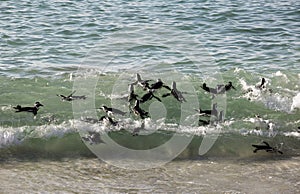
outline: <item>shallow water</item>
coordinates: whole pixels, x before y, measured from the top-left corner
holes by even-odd
[[[174,161],[158,168],[141,171],[131,171],[117,168],[106,164],[95,159],[78,159],[72,160],[64,159],[60,161],[29,161],[17,162],[17,161],[1,164],[1,175],[0,179],[2,184],[1,192],[5,193],[34,192],[41,192],[96,193],[112,192],[123,193],[133,193],[137,192],[148,193],[159,192],[194,193],[299,193],[299,168],[300,162],[298,157],[294,158],[284,159],[279,160],[270,158],[261,160],[257,159],[247,160],[241,161],[237,160],[221,161],[215,159],[179,161]]]

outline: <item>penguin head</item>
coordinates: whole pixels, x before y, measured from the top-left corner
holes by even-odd
[[[36,107],[45,106],[43,105],[39,102],[35,102],[34,106]]]
[[[104,105],[100,107],[100,109],[105,110],[108,108]]]

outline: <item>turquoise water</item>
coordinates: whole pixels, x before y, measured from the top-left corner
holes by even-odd
[[[115,192],[142,192],[177,191],[171,189],[178,182],[170,180],[178,178],[174,172],[178,168],[182,169],[182,176],[188,179],[190,183],[183,183],[180,192],[194,192],[198,189],[205,187],[204,192],[251,192],[245,181],[239,183],[240,187],[228,187],[228,181],[213,179],[219,173],[233,181],[240,182],[226,168],[235,168],[237,172],[247,166],[244,174],[252,175],[251,182],[257,184],[257,177],[253,175],[252,161],[260,169],[266,168],[265,161],[271,161],[280,166],[266,169],[262,177],[263,187],[258,193],[266,191],[285,191],[295,193],[299,184],[298,165],[300,149],[298,128],[300,124],[299,113],[300,104],[299,81],[300,77],[299,16],[300,5],[298,1],[231,1],[227,0],[211,1],[127,1],[123,0],[103,1],[51,1],[1,1],[0,5],[0,54],[0,142],[1,170],[6,178],[0,181],[7,185],[15,170],[10,165],[22,166],[23,163],[33,169],[51,169],[55,172],[60,171],[71,175],[65,179],[75,188],[79,181],[72,176],[72,168],[81,167],[80,176],[84,179],[105,181],[104,185],[97,185],[95,190],[88,191],[95,192],[102,188]],[[108,183],[106,177],[98,177],[84,167],[89,160],[93,167],[105,171],[110,180],[114,179],[116,171],[111,169],[105,163],[95,164],[93,145],[85,144],[81,137],[86,135],[87,131],[91,131],[106,134],[120,145],[135,150],[145,150],[154,148],[168,141],[176,134],[182,142],[188,137],[190,142],[174,161],[162,168],[166,171],[164,181],[171,181],[170,185],[154,182],[152,187],[143,181],[139,186],[149,189],[134,189],[132,181],[143,180],[152,175],[158,179],[157,169],[147,171],[147,176],[137,172],[131,173],[135,178],[125,182],[132,186],[123,187],[114,182]],[[140,73],[143,79],[152,79],[151,84],[159,77],[169,86],[175,80],[187,101],[181,104],[172,97],[161,98],[167,89],[161,89],[155,93],[163,102],[159,102],[154,99],[140,106],[150,112],[151,118],[144,121],[130,113],[128,104],[124,98],[128,93],[128,84],[135,81],[135,73]],[[97,119],[105,114],[94,109],[102,105],[112,106],[127,112],[125,117],[114,117],[120,124],[116,126],[110,126],[103,123],[91,123],[83,121],[87,118]],[[199,126],[195,108],[210,109],[214,102],[218,102],[218,110],[225,113],[223,122],[215,123],[213,117],[199,117],[212,122],[209,126]],[[231,90],[214,98],[200,87],[205,81],[211,87],[231,81],[237,90]],[[254,154],[251,144],[258,144],[265,140],[273,146],[282,146],[283,155],[261,152]],[[207,173],[200,169],[204,166],[213,175],[206,178],[213,182],[189,188],[188,184],[196,184],[200,174],[188,175],[190,162],[197,173]],[[15,113],[13,107],[19,104],[23,106],[32,106],[38,100],[45,106],[40,108],[36,117],[29,113]],[[203,155],[198,155],[200,143],[209,134],[218,135],[217,140],[208,152]],[[76,90],[75,95],[86,95],[88,99],[69,102],[61,101],[57,94],[67,95]],[[47,186],[43,189],[49,191],[59,190],[73,192],[60,186],[48,185],[46,175],[42,175]],[[134,129],[139,126],[145,121],[145,130],[141,130],[139,136],[131,136]],[[267,81],[266,88],[262,90],[255,88],[263,76]],[[26,192],[30,192],[36,183],[35,178],[29,178]],[[271,184],[268,177],[274,177],[274,171],[278,172],[276,181]],[[26,174],[22,168],[18,166],[17,175]],[[140,96],[146,92],[135,86],[136,91]],[[116,156],[111,155],[123,162],[124,155]],[[8,185],[2,192],[13,191]],[[43,161],[38,168],[34,161]],[[67,165],[71,168],[62,170],[62,165]],[[272,184],[273,190],[265,189]],[[286,176],[297,181],[286,180]],[[22,182],[22,176],[15,181]],[[87,185],[79,184],[82,189]],[[283,168],[290,169],[288,173]],[[284,183],[280,188],[279,182]],[[59,179],[52,179],[55,183]]]
[[[51,75],[66,71],[74,71],[90,50],[96,46],[108,47],[101,42],[108,37],[116,39],[115,34],[122,34],[125,39],[133,32],[132,28],[143,31],[136,36],[136,42],[143,36],[150,36],[153,34],[147,34],[146,26],[156,26],[158,31],[167,29],[178,32],[178,37],[172,37],[178,41],[183,38],[193,37],[202,45],[213,58],[216,64],[223,70],[232,69],[238,67],[248,70],[263,72],[282,70],[297,70],[299,61],[299,2],[282,0],[274,1],[229,1],[225,0],[213,1],[175,1],[171,3],[163,1],[122,1],[118,0],[101,2],[95,1],[41,1],[37,2],[25,1],[18,1],[14,2],[6,1],[1,1],[1,20],[2,28],[0,33],[1,37],[1,74],[14,76]],[[171,42],[161,45],[167,47],[187,47],[187,45],[179,45]],[[161,52],[156,53],[151,47],[147,49],[156,57],[160,57]],[[154,49],[158,42],[153,42]],[[167,57],[172,63],[171,56]],[[162,38],[166,35],[160,34]]]

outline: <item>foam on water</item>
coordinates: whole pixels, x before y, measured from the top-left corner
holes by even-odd
[[[294,109],[300,109],[300,93],[298,93],[294,98],[293,96],[293,101],[290,109],[291,109],[292,112]]]
[[[0,77],[6,84],[6,93],[1,95],[8,95],[1,107],[1,148],[17,144],[19,145],[26,140],[33,138],[48,139],[52,137],[61,138],[70,133],[75,133],[91,131],[103,133],[107,132],[127,130],[129,134],[136,128],[141,126],[141,121],[137,120],[129,114],[124,118],[118,119],[118,126],[111,126],[106,123],[88,123],[83,121],[87,118],[81,118],[81,120],[74,120],[72,113],[72,103],[60,101],[56,94],[61,93],[65,95],[72,92],[72,79],[80,77],[87,79],[91,77],[99,80],[99,84],[95,87],[95,99],[96,107],[103,105],[109,105],[112,100],[117,100],[126,104],[127,86],[122,94],[116,93],[112,93],[112,88],[119,75],[116,73],[101,73],[97,70],[88,70],[86,73],[77,75],[76,73],[63,74],[63,76],[49,79],[37,77],[33,79],[29,78],[15,78],[12,82],[10,78]],[[141,135],[149,135],[156,132],[165,131],[173,132],[202,137],[208,133],[219,133],[229,135],[243,135],[241,136],[254,135],[263,137],[286,136],[298,138],[299,136],[295,129],[298,127],[297,111],[294,110],[300,107],[300,93],[297,94],[297,88],[291,87],[297,83],[297,79],[293,79],[294,75],[281,72],[277,72],[266,78],[267,82],[266,87],[262,89],[257,88],[261,76],[252,73],[249,78],[249,73],[242,69],[223,72],[223,76],[228,80],[232,80],[238,91],[229,91],[227,94],[227,100],[229,104],[224,122],[207,126],[179,126],[178,123],[179,114],[170,120],[166,119],[155,120],[149,119],[145,119],[145,129],[141,131]],[[30,90],[34,96],[42,95],[42,102],[45,106],[40,109],[36,118],[30,114],[24,113],[15,114],[13,108],[17,103],[18,95],[22,95],[24,104],[33,100],[27,93],[15,93],[15,90],[8,90],[14,86],[20,87],[23,91]],[[195,87],[202,109],[206,109],[211,108],[204,103],[210,104],[210,96],[199,87],[203,81],[197,77],[190,76],[189,80]],[[170,107],[172,111],[177,102],[174,102],[172,98],[167,98],[162,100],[165,106]],[[129,74],[126,82],[130,83],[134,76]],[[287,81],[281,82],[277,81],[278,76],[283,77]],[[199,116],[193,111],[191,117],[194,119]],[[144,108],[151,105],[151,103],[145,103]],[[94,96],[86,95],[90,99],[94,99]],[[136,90],[141,94],[144,90]],[[285,83],[290,83],[287,88]],[[152,78],[149,74],[146,78]],[[259,114],[260,118],[254,117]],[[239,108],[244,105],[244,109]],[[101,110],[98,114],[102,114]]]

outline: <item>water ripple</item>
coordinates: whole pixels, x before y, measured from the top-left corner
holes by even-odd
[[[1,57],[0,62],[1,66],[13,65],[22,69],[30,68],[31,64],[40,63],[50,63],[54,66],[58,65],[79,64],[90,49],[102,43],[102,38],[113,36],[117,32],[121,32],[125,35],[129,35],[128,27],[138,27],[147,24],[164,26],[174,28],[180,32],[191,34],[199,40],[216,60],[217,65],[224,69],[231,69],[237,67],[258,71],[265,69],[272,69],[277,70],[283,67],[294,67],[299,60],[299,33],[300,29],[299,16],[300,4],[296,1],[255,1],[247,2],[239,0],[234,2],[223,0],[198,2],[193,0],[183,1],[178,0],[171,3],[167,1],[150,1],[150,0],[130,2],[123,0],[116,0],[100,3],[94,0],[88,1],[59,1],[51,0],[34,3],[30,1],[19,1],[11,4],[7,1],[1,2],[0,21],[2,28],[0,32],[0,49]],[[154,50],[149,52],[149,60],[158,54]],[[141,37],[151,38],[151,34],[140,34]],[[173,40],[184,38],[179,35]]]

